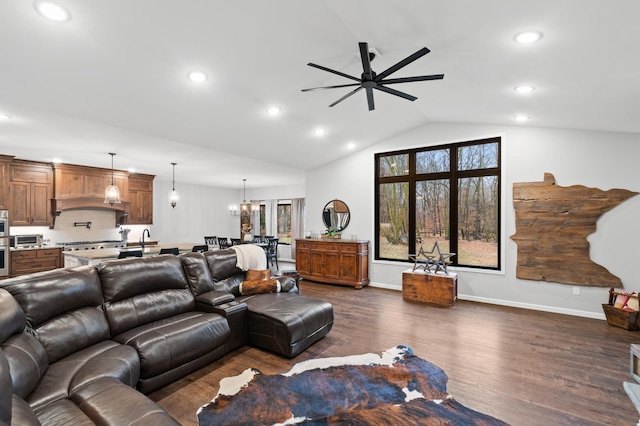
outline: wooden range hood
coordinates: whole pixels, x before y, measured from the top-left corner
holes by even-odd
[[[129,211],[128,188],[128,172],[116,170],[113,171],[114,184],[119,187],[122,203],[110,205],[104,202],[104,191],[107,185],[111,185],[112,170],[99,168],[66,164],[54,164],[54,195],[51,208],[54,224],[56,219],[63,211],[83,209],[96,210],[108,210],[116,212],[116,226],[123,223],[123,219],[127,216]]]

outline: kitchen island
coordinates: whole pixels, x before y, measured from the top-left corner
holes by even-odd
[[[125,248],[110,248],[90,250],[86,250],[64,251],[64,267],[78,266],[83,265],[97,265],[106,261],[117,259],[121,251],[141,250],[141,246],[129,246]],[[159,255],[162,248],[178,248],[180,252],[191,252],[193,247],[197,245],[203,245],[200,243],[184,243],[162,244],[147,246],[143,249],[143,257]]]

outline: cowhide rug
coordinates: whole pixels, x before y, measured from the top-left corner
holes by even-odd
[[[447,374],[435,365],[414,355],[411,349],[405,346],[397,346],[381,353],[303,361],[295,365],[289,372],[281,375],[264,375],[252,368],[246,370],[238,376],[221,379],[219,392],[212,401],[199,409],[197,415],[200,426],[250,424],[270,424],[287,425],[291,424],[408,425],[507,425],[502,421],[467,408],[456,401],[446,392]]]

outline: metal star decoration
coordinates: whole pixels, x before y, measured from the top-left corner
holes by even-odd
[[[456,253],[450,253],[442,252],[438,241],[435,241],[432,253],[434,249],[437,250],[438,255],[438,259],[435,263],[435,269],[434,273],[438,273],[438,270],[442,270],[446,274],[448,274],[447,265],[451,263],[450,258],[456,255]]]
[[[412,271],[423,270],[426,272],[431,272],[436,273],[440,270],[447,274],[448,274],[447,265],[451,263],[450,258],[456,255],[456,253],[452,253],[442,252],[441,248],[438,241],[435,241],[431,251],[425,251],[422,245],[417,254],[408,255],[410,260],[414,261],[414,266]],[[434,267],[433,272],[430,268]]]
[[[414,266],[412,271],[423,269],[426,272],[430,272],[430,266],[433,261],[433,259],[437,256],[433,254],[433,248],[430,252],[426,252],[422,246],[421,247],[417,254],[413,255],[409,255],[410,260],[414,260]],[[423,256],[424,260],[419,259]]]

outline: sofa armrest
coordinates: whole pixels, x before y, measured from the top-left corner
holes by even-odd
[[[281,289],[280,292],[287,293],[285,292],[292,293],[300,293],[296,283],[295,279],[289,276],[276,276],[272,278],[277,280],[280,284]]]
[[[215,312],[214,308],[215,306],[234,301],[235,299],[234,295],[228,292],[221,291],[217,291],[213,290],[199,295],[196,298],[196,306],[199,311],[208,312]]]

